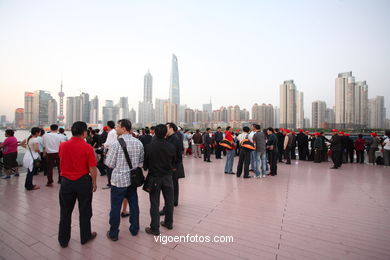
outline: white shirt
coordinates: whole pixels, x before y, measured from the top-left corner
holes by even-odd
[[[59,149],[60,143],[63,142],[63,137],[57,133],[47,133],[43,135],[43,144],[46,152],[49,153],[58,153]]]
[[[41,157],[40,156],[34,149],[34,144],[38,143],[39,145],[39,141],[38,138],[31,138],[28,143],[27,146],[25,154],[23,160],[23,166],[31,171],[33,170],[33,160]],[[30,151],[31,149],[31,153]]]
[[[68,137],[66,135],[59,133],[60,137],[61,135],[62,141],[63,142],[68,141]]]
[[[115,129],[112,129],[108,134],[106,141],[104,144],[104,147],[107,149],[109,149],[110,145],[111,145],[117,141],[118,137]]]
[[[253,136],[254,136],[256,132],[254,131],[252,131],[250,132],[248,137],[249,141],[253,142]]]
[[[388,137],[384,140],[383,145],[384,143],[384,149],[386,150],[390,150],[390,138]]]

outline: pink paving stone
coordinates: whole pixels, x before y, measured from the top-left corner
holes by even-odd
[[[390,259],[390,179],[390,169],[377,166],[354,164],[344,164],[340,170],[329,170],[330,163],[315,164],[311,162],[293,161],[292,165],[278,164],[278,176],[261,179],[245,179],[223,174],[224,160],[216,160],[208,164],[199,159],[185,158],[186,179],[180,180],[180,205],[174,210],[174,230],[161,229],[162,235],[182,236],[191,235],[231,235],[234,239],[234,243],[195,243],[175,242],[164,244],[155,241],[153,237],[145,233],[144,228],[150,224],[148,194],[139,189],[140,218],[141,230],[137,237],[132,237],[128,231],[128,219],[122,219],[120,230],[119,241],[113,242],[106,239],[105,234],[109,227],[109,190],[99,189],[94,193],[92,227],[98,234],[96,240],[83,246],[80,243],[78,221],[78,208],[76,204],[72,221],[72,238],[68,248],[63,249],[58,245],[57,238],[59,216],[58,187],[57,183],[53,188],[45,187],[46,178],[41,175],[34,177],[34,183],[40,185],[42,189],[35,191],[24,191],[25,174],[0,182],[0,258],[11,259],[204,259]],[[98,186],[102,187],[106,182],[106,178],[98,176]]]

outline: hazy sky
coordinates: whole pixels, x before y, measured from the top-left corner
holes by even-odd
[[[78,95],[81,91],[88,92],[91,96],[98,95],[102,106],[105,99],[112,99],[117,103],[120,96],[129,96],[130,107],[138,108],[138,103],[143,97],[143,78],[148,69],[154,77],[153,98],[168,98],[172,52],[178,56],[181,94],[181,102],[198,109],[212,97],[213,108],[237,104],[249,110],[255,102],[279,105],[279,85],[285,80],[293,79],[299,90],[304,92],[305,116],[311,116],[311,101],[325,100],[330,108],[334,103],[335,78],[339,72],[352,71],[357,80],[366,80],[369,87],[369,98],[378,95],[384,95],[386,107],[390,110],[390,1],[327,0],[289,1],[199,1],[153,1],[139,0],[108,1],[0,0],[0,113],[13,120],[15,108],[24,106],[23,91],[48,90],[57,97],[62,76],[66,96]]]

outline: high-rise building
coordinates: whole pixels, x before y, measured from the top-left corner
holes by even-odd
[[[275,128],[279,128],[280,126],[280,111],[279,107],[275,106],[274,109],[274,121],[272,126]]]
[[[296,128],[303,128],[305,127],[304,108],[304,96],[303,92],[297,91],[297,95],[296,100],[297,101],[296,106],[297,111],[296,120]]]
[[[132,123],[138,122],[136,120],[136,111],[132,108],[129,113],[129,118]]]
[[[318,101],[320,100],[312,102],[312,127],[315,128],[325,128],[324,124],[326,123],[325,117],[326,115],[326,102],[324,101]]]
[[[325,114],[325,119],[326,125],[322,128],[335,128],[335,114],[334,109],[330,108],[327,108]]]
[[[58,122],[58,108],[57,101],[54,99],[50,99],[48,102],[48,124],[57,124]]]
[[[80,96],[81,100],[81,107],[82,105],[81,112],[81,121],[88,123],[90,122],[90,107],[89,94],[83,92]]]
[[[103,124],[106,124],[108,120],[109,121],[113,121],[116,122],[118,117],[117,113],[116,115],[117,109],[115,109],[113,100],[106,100],[105,103],[105,107],[104,105],[102,109],[103,111]]]
[[[53,99],[49,92],[41,90],[39,90],[34,92],[33,103],[33,111],[32,116],[33,124],[36,126],[48,126],[49,124],[49,110],[48,104],[49,106],[49,100]]]
[[[287,80],[289,81],[284,81],[284,83],[280,85],[280,127],[287,128],[296,128],[297,124],[297,89],[295,85],[293,80]]]
[[[376,97],[371,99],[370,98],[368,103],[369,111],[369,128],[380,129],[381,129],[385,128],[386,116],[386,111],[384,105],[384,96],[378,96]]]
[[[99,101],[98,96],[95,96],[90,102],[90,123],[93,124],[98,124],[99,122]]]
[[[29,128],[33,126],[34,125],[33,116],[33,107],[34,93],[32,92],[25,92],[24,97],[24,126],[27,128]]]
[[[191,109],[187,108],[186,110],[185,108],[185,123],[191,125],[193,124],[195,117],[195,113],[193,109]]]
[[[119,110],[119,118],[122,119],[129,119],[129,108],[128,97],[120,97],[119,106],[118,104]]]
[[[153,121],[154,123],[154,113],[152,99],[153,78],[149,71],[145,74],[144,79],[144,98],[142,102],[139,102],[138,113],[139,113],[138,118],[138,123],[144,126],[152,124]]]
[[[164,103],[168,102],[168,99],[156,99],[155,102],[155,122],[158,124],[166,123],[166,121],[164,121]]]
[[[6,115],[0,115],[0,126],[4,127],[6,125],[7,121],[6,119]]]
[[[177,114],[177,123],[179,123],[180,124],[185,122],[185,109],[188,107],[185,105],[178,105],[177,108],[178,109]]]
[[[368,120],[368,87],[365,81],[361,82],[355,82],[355,78],[352,74],[352,70],[351,72],[339,73],[335,81],[335,100],[336,98],[335,113],[336,127],[341,128],[363,128],[367,126]]]
[[[311,127],[310,120],[309,118],[304,118],[304,123],[303,128],[310,128]]]
[[[22,108],[17,108],[15,111],[15,119],[14,124],[16,128],[24,128],[24,114],[25,110]]]
[[[180,105],[180,92],[179,79],[178,64],[178,60],[177,58],[173,53],[172,58],[171,78],[170,83],[170,90],[169,99],[171,103],[175,104]]]
[[[164,122],[170,122],[177,123],[177,113],[178,109],[177,107],[178,105],[174,103],[169,102],[165,102],[167,103],[164,103]]]
[[[82,100],[81,96],[75,96],[73,97],[67,97],[66,115],[65,119],[66,123],[66,125],[69,129],[73,124],[74,122],[78,121],[82,121],[83,111],[82,112],[83,107],[82,104]]]
[[[258,105],[257,103],[252,106],[252,120],[257,121],[263,128],[270,127],[274,126],[274,109],[272,105],[271,104],[265,105],[267,104]]]
[[[153,82],[153,78],[149,71],[145,74],[144,79],[144,102],[147,102],[152,103],[152,92]]]

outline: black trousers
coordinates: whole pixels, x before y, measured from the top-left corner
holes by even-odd
[[[279,162],[282,162],[284,150],[282,149],[284,148],[279,146],[278,149],[278,154],[277,152]]]
[[[165,175],[167,176],[158,177],[156,181],[157,185],[155,191],[149,193],[149,196],[151,205],[150,210],[151,222],[150,226],[152,230],[159,230],[160,222],[159,208],[160,202],[160,195],[162,191],[165,205],[164,207],[165,217],[164,221],[167,226],[172,226],[173,220],[174,198],[174,185],[173,180],[171,175]]]
[[[285,150],[285,156],[286,162],[287,164],[291,164],[291,156],[292,152],[291,151],[291,147],[287,146]]]
[[[314,162],[319,163],[322,161],[322,155],[323,157],[322,150],[316,149],[315,151],[315,155]]]
[[[357,163],[364,163],[364,150],[360,151],[356,151],[357,155]]]
[[[299,161],[300,160],[306,160],[306,156],[304,146],[298,146]]]
[[[221,147],[219,146],[219,142],[216,142],[215,151],[216,159],[221,159]]]
[[[296,157],[296,146],[292,146],[291,149],[291,159],[294,159],[295,161]]]
[[[273,151],[269,151],[269,155],[270,171],[270,175],[274,176],[277,175],[277,152]]]
[[[204,161],[210,161],[210,159],[211,149],[209,145],[205,145],[204,148]]]
[[[342,152],[340,151],[332,151],[332,160],[334,164],[334,167],[341,167],[342,163]]]
[[[58,240],[61,245],[67,245],[70,239],[71,233],[71,220],[73,209],[77,198],[79,210],[80,238],[82,244],[87,242],[91,237],[91,222],[90,222],[92,215],[92,178],[88,175],[84,175],[84,176],[74,181],[70,180],[65,177],[61,179],[61,185],[59,194],[60,208],[60,220],[59,227]]]
[[[111,177],[113,170],[113,169],[108,167],[108,166],[105,165],[106,173],[108,182],[107,185],[110,186],[111,186]]]
[[[239,156],[239,159],[237,167],[237,176],[240,177],[242,173],[243,167],[244,169],[244,177],[249,177],[249,173],[250,157],[250,151],[246,149],[241,148]]]
[[[354,150],[352,149],[351,149],[347,150],[347,151],[350,163],[353,163],[354,161]],[[348,157],[347,160],[348,162]]]

